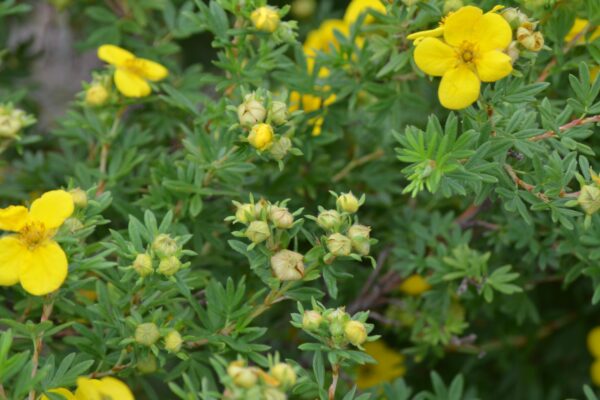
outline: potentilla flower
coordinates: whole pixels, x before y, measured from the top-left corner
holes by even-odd
[[[589,20],[578,18],[576,18],[573,25],[570,30],[565,37],[565,42],[569,42],[573,40],[578,36],[579,36],[576,42],[576,45],[583,45],[587,41],[591,42],[600,36],[600,27],[593,29],[591,34],[589,34],[589,38],[586,40],[586,35],[581,35],[581,33],[585,27],[589,24]]]
[[[49,390],[49,392],[61,395],[67,400],[135,400],[131,391],[125,383],[113,377],[105,377],[101,379],[91,379],[84,377],[77,378],[77,389],[74,394],[65,388],[61,388]],[[48,400],[48,396],[42,395],[40,400]]]
[[[53,238],[58,229],[73,212],[74,208],[73,197],[64,190],[54,190],[46,193],[33,202],[29,210],[23,206],[11,206],[0,210],[0,230],[17,233],[0,237],[0,286],[11,286],[20,283],[24,290],[33,295],[45,295],[58,289],[66,278],[68,271],[68,263],[66,255],[60,246]]]
[[[102,60],[116,67],[114,75],[114,81],[117,88],[123,95],[127,97],[138,98],[148,96],[152,90],[148,81],[160,81],[168,76],[168,70],[162,65],[156,62],[146,59],[136,57],[133,53],[114,45],[101,45],[98,50],[98,57]]]
[[[492,82],[502,79],[511,73],[512,69],[511,59],[504,51],[512,41],[512,30],[507,21],[493,10],[484,14],[480,7],[466,6],[446,17],[442,27],[425,34],[423,32],[409,36],[409,38],[416,39],[414,57],[417,66],[427,74],[442,77],[438,93],[441,104],[448,109],[463,109],[475,102],[479,96],[481,82]],[[443,40],[436,37],[443,35]]]

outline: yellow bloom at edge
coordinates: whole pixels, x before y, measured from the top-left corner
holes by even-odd
[[[48,392],[62,395],[67,400],[134,400],[134,396],[126,384],[115,378],[111,377],[105,377],[101,379],[92,379],[81,377],[77,379],[77,390],[74,394],[65,388],[53,389]],[[49,400],[47,396],[42,395],[40,400]]]
[[[589,21],[585,19],[576,18],[574,23],[571,29],[564,38],[565,42],[570,42],[583,31],[584,28],[588,25]],[[600,27],[597,27],[589,37],[589,43],[600,37]],[[576,45],[582,45],[586,43],[586,35],[582,35],[577,39]]]
[[[25,291],[33,295],[45,295],[58,289],[66,278],[68,271],[68,263],[66,255],[58,243],[53,240],[56,231],[73,212],[74,208],[73,197],[64,190],[56,190],[45,193],[33,202],[29,210],[23,206],[11,206],[0,210],[0,230],[12,232],[17,234],[0,237],[0,286],[11,286],[20,282]]]
[[[301,109],[305,112],[309,113],[324,109],[331,104],[335,102],[336,98],[335,94],[330,95],[324,99],[316,95],[310,94],[301,94],[295,91],[290,93],[289,110],[291,112]],[[319,136],[322,131],[322,126],[324,122],[324,116],[318,116],[310,119],[308,122],[313,128],[312,133],[313,136]]]
[[[587,339],[587,346],[590,353],[596,358],[600,358],[600,325],[591,330],[588,334]]]
[[[168,71],[163,65],[147,59],[137,57],[130,52],[115,45],[101,45],[98,50],[98,57],[102,60],[116,67],[114,75],[114,81],[117,88],[123,95],[127,97],[138,98],[148,96],[152,90],[148,81],[160,81],[168,76]]]
[[[339,49],[340,44],[335,34],[336,31],[343,36],[349,36],[350,30],[349,26],[343,20],[335,19],[328,19],[321,24],[318,29],[309,32],[303,45],[303,50],[307,60],[307,68],[309,73],[313,72],[317,52],[321,51],[328,54],[332,49]],[[329,76],[329,71],[326,67],[319,70],[318,76],[322,78]]]
[[[399,286],[399,290],[406,294],[413,296],[417,296],[431,289],[431,285],[430,285],[425,278],[418,274],[413,274],[405,279]]]
[[[374,358],[377,364],[366,364],[359,366],[356,380],[357,386],[361,389],[366,389],[395,379],[401,377],[406,373],[406,369],[404,365],[404,355],[391,348],[382,340],[378,340],[373,342],[368,342],[363,345],[367,354]]]
[[[590,368],[590,373],[591,379],[594,385],[599,386],[600,386],[600,360],[595,360],[592,364]]]
[[[352,25],[359,18],[361,14],[368,12],[370,9],[377,12],[381,14],[386,14],[386,8],[384,4],[379,0],[352,0],[347,8],[344,16],[344,20],[348,25]],[[371,23],[374,19],[372,15],[367,15],[364,21],[365,25]]]
[[[434,37],[424,37],[416,43],[414,58],[417,65],[422,71],[429,75],[442,77],[437,95],[442,105],[449,109],[463,109],[475,102],[479,96],[481,82],[492,82],[502,79],[512,72],[511,58],[504,51],[512,41],[512,29],[504,18],[493,11],[484,14],[480,8],[472,6],[466,6],[451,14],[446,18],[443,28],[443,41]]]

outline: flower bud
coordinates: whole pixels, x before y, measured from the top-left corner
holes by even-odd
[[[513,64],[519,59],[520,55],[520,51],[518,45],[518,41],[512,41],[506,51],[506,52],[509,56],[511,59],[511,63]]]
[[[344,328],[345,324],[341,321],[335,320],[336,321],[332,321],[329,325],[329,329],[330,333],[333,337],[339,337],[343,335],[344,333]]]
[[[279,15],[275,9],[271,7],[267,6],[263,6],[256,9],[252,12],[250,17],[255,27],[256,28],[261,31],[271,33],[275,31],[279,25],[280,19]]]
[[[514,29],[518,27],[522,24],[528,21],[528,17],[518,9],[513,7],[509,7],[502,10],[501,15],[511,26]]]
[[[132,267],[140,276],[144,277],[149,275],[153,273],[154,271],[152,259],[148,254],[142,253],[137,255],[133,263]]]
[[[74,205],[79,208],[84,208],[86,207],[88,203],[88,199],[87,195],[85,191],[79,188],[74,188],[76,189],[72,189],[69,193],[71,194],[73,201]]]
[[[255,218],[255,205],[247,203],[245,204],[240,204],[237,208],[235,215],[236,220],[244,224],[247,224]]]
[[[270,120],[277,125],[282,125],[286,123],[288,119],[288,107],[286,103],[279,101],[272,101],[269,111]]]
[[[518,42],[525,48],[528,50],[536,52],[541,50],[544,45],[544,39],[543,35],[539,32],[532,32],[532,29],[530,27],[522,26],[517,29],[517,34],[516,34]]]
[[[250,144],[258,150],[262,151],[266,150],[273,145],[274,135],[273,128],[268,124],[261,123],[253,126],[251,131],[248,136],[248,140]]]
[[[158,273],[162,274],[166,276],[171,276],[178,272],[181,267],[181,261],[175,256],[171,256],[162,259],[159,264],[158,269]]]
[[[400,285],[399,288],[400,291],[411,296],[418,296],[427,291],[431,289],[431,285],[427,281],[425,278],[418,274],[413,274],[405,279]]]
[[[18,134],[22,127],[21,123],[16,119],[13,118],[9,115],[0,115],[0,138],[5,138],[12,139],[16,138]]]
[[[327,247],[330,253],[336,256],[347,256],[351,253],[352,249],[352,245],[351,240],[347,237],[339,233],[334,233],[327,238]]]
[[[345,193],[339,196],[337,200],[337,205],[342,211],[350,213],[355,213],[359,208],[359,202],[357,198],[350,191],[349,193]]]
[[[257,244],[262,242],[268,239],[271,235],[270,229],[267,223],[263,221],[252,221],[248,227],[245,234],[248,239],[250,239],[253,243]]]
[[[183,340],[180,334],[177,330],[171,330],[165,337],[164,342],[165,340],[165,349],[171,353],[175,353],[179,352],[183,344]]]
[[[308,310],[304,312],[302,320],[302,328],[308,331],[314,331],[318,329],[323,321],[322,315],[317,311],[312,310]]]
[[[293,0],[291,7],[291,11],[293,15],[299,19],[305,19],[313,15],[315,11],[316,7],[316,0]]]
[[[245,367],[243,361],[235,361],[230,363],[227,369],[228,375],[232,378],[233,382],[236,386],[248,389],[256,385],[258,378],[252,369]]]
[[[587,215],[592,215],[600,209],[600,190],[598,187],[590,185],[586,185],[581,188],[580,194],[577,200],[584,211]]]
[[[443,10],[444,14],[447,14],[451,12],[455,11],[464,6],[464,4],[462,0],[445,0]]]
[[[270,153],[272,157],[276,160],[282,160],[286,156],[288,152],[292,147],[292,143],[290,139],[286,137],[282,137],[276,141],[270,149]]]
[[[341,217],[339,213],[335,210],[325,210],[318,215],[317,220],[317,224],[322,228],[326,230],[332,230],[336,228],[341,222]]]
[[[370,234],[371,228],[365,225],[355,224],[349,228],[348,232],[348,236],[351,240],[352,246],[358,253],[364,256],[368,255],[370,251]]]
[[[366,341],[367,337],[367,333],[365,325],[359,321],[352,320],[347,322],[344,328],[344,336],[349,342],[355,346],[360,346]]]
[[[289,212],[287,208],[280,207],[276,206],[269,206],[269,219],[273,222],[274,226],[280,229],[288,229],[292,227],[294,220],[293,215]]]
[[[281,250],[271,257],[270,263],[275,276],[282,281],[288,281],[301,280],[304,275],[304,261],[303,263],[304,256],[299,253],[285,249]]]
[[[266,116],[266,110],[262,103],[261,99],[257,98],[256,94],[250,94],[245,97],[244,102],[238,106],[237,112],[239,121],[241,125],[247,127],[251,127],[259,123],[263,122]]]
[[[150,374],[156,372],[158,368],[157,358],[152,354],[147,354],[147,355],[140,357],[137,362],[136,365],[137,370],[143,374]]]
[[[279,389],[271,387],[269,388],[265,388],[262,399],[267,400],[287,400],[287,395],[279,390]]]
[[[160,334],[157,325],[153,323],[143,323],[138,325],[135,331],[134,337],[136,342],[142,345],[146,346],[150,346],[156,342],[160,338]]]
[[[179,246],[176,241],[167,234],[159,234],[154,240],[152,244],[152,248],[158,257],[161,258],[169,257],[174,255],[179,251]]]
[[[88,106],[92,106],[94,107],[103,105],[107,100],[109,96],[108,91],[104,85],[98,83],[94,83],[86,90],[85,97],[85,102]]]
[[[294,386],[296,382],[297,378],[296,372],[294,371],[293,367],[286,363],[278,363],[270,368],[270,375],[274,378],[278,380],[280,384],[283,388],[288,388]]]

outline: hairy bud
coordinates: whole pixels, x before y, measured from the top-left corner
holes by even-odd
[[[352,245],[351,240],[347,237],[339,233],[334,233],[327,238],[327,247],[330,253],[336,256],[347,256],[351,253],[352,249]]]
[[[79,208],[83,208],[87,207],[88,202],[88,198],[86,192],[83,190],[79,188],[74,188],[76,189],[72,189],[69,193],[71,194],[73,201],[74,205]]]
[[[280,384],[283,388],[289,388],[295,385],[297,378],[296,372],[294,371],[293,367],[286,363],[278,363],[270,368],[270,375],[274,378],[278,380]]]
[[[318,215],[317,220],[318,225],[322,228],[326,230],[332,230],[336,228],[341,222],[341,217],[339,213],[335,210],[325,210]]]
[[[285,249],[281,250],[271,257],[271,267],[276,277],[282,281],[288,281],[301,280],[304,275],[304,270],[303,255],[299,253]]]
[[[273,129],[270,124],[261,123],[253,126],[253,127],[248,137],[248,142],[255,148],[260,151],[266,150],[272,146],[274,138],[274,134]]]
[[[171,330],[164,338],[165,345],[165,349],[170,352],[173,353],[179,352],[183,344],[183,340],[180,334],[177,330]]]
[[[160,334],[157,325],[153,323],[142,323],[136,327],[134,338],[136,342],[142,345],[146,346],[150,346],[158,341]]]
[[[270,33],[274,32],[277,28],[279,26],[280,20],[279,14],[277,12],[274,8],[268,6],[264,6],[256,9],[251,13],[251,19],[254,25],[258,30]]]
[[[273,101],[270,106],[269,111],[269,116],[271,121],[277,125],[282,125],[286,123],[288,119],[288,107],[286,103],[279,101]]]
[[[167,234],[159,234],[154,240],[152,244],[152,248],[158,257],[161,258],[169,257],[175,255],[179,250],[179,246],[176,241]]]
[[[143,356],[137,361],[136,365],[136,369],[143,374],[150,374],[156,372],[158,368],[157,358],[152,354],[148,354]]]
[[[109,96],[109,92],[105,86],[99,83],[94,83],[86,90],[85,97],[85,103],[89,106],[96,107],[105,104]]]
[[[233,382],[236,386],[248,389],[256,385],[258,378],[254,371],[250,368],[246,367],[243,361],[235,361],[230,363],[227,369],[228,375],[232,378]]]
[[[292,143],[290,139],[284,136],[278,140],[274,142],[274,143],[270,149],[270,153],[274,159],[278,160],[282,160],[287,154],[292,147]]]
[[[347,340],[352,344],[356,346],[360,346],[366,341],[367,337],[367,333],[366,328],[364,324],[358,321],[351,320],[347,322],[344,328],[344,335]]]
[[[159,264],[158,269],[158,273],[162,274],[166,276],[171,276],[178,272],[181,267],[181,261],[175,256],[171,256],[162,259]]]
[[[271,235],[270,229],[267,223],[263,221],[252,221],[248,227],[245,233],[246,237],[256,244],[260,243],[268,239]]]
[[[238,205],[235,215],[236,220],[244,224],[247,224],[256,218],[255,207],[253,204],[245,203],[247,204],[242,204]]]
[[[244,102],[238,106],[237,112],[239,121],[241,125],[247,127],[251,127],[255,125],[264,121],[266,116],[266,110],[261,101],[253,92],[252,94],[246,95]]]
[[[351,240],[352,246],[358,253],[364,256],[368,255],[370,251],[370,234],[371,228],[365,225],[355,224],[349,228],[348,232],[348,236]]]
[[[144,277],[149,275],[153,273],[154,271],[152,259],[147,253],[142,253],[137,255],[133,263],[132,267],[140,276]]]
[[[584,211],[587,215],[591,215],[597,212],[600,208],[600,188],[590,185],[586,185],[581,188],[580,194],[577,200]]]
[[[357,198],[350,191],[349,193],[345,193],[339,196],[337,200],[337,205],[342,211],[350,213],[354,213],[358,211],[359,207],[359,202]]]
[[[302,326],[304,330],[310,331],[314,331],[318,329],[323,321],[322,315],[317,311],[312,310],[308,310],[304,312],[302,320]]]
[[[293,225],[294,219],[293,215],[289,212],[287,208],[280,207],[276,206],[269,206],[269,219],[273,222],[274,226],[280,229],[289,229]]]

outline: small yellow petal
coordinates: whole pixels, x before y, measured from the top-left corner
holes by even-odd
[[[64,388],[56,388],[58,389],[53,389],[49,390],[50,393],[57,394],[61,395],[65,400],[77,400],[73,394],[73,393],[68,390]],[[42,395],[39,400],[50,400],[47,396],[42,394]]]
[[[445,27],[441,26],[439,27],[434,29],[415,32],[408,35],[407,39],[411,40],[415,40],[420,38],[431,37],[439,37],[443,36],[444,32],[444,28]]]
[[[103,45],[98,48],[98,58],[110,64],[117,66],[123,65],[126,61],[136,58],[131,52],[114,45]]]
[[[457,11],[451,14],[445,19],[444,28],[444,37],[446,42],[452,46],[459,46],[465,41],[473,41],[474,37],[474,27],[482,16],[483,12],[480,8],[472,6],[466,6],[461,8]]]
[[[28,250],[23,243],[14,236],[5,236],[0,238],[0,286],[11,286],[17,284],[19,281],[19,274],[22,265],[28,262],[29,253]]]
[[[588,334],[587,339],[587,345],[588,349],[592,356],[596,358],[600,358],[600,325],[591,330]]]
[[[96,379],[91,379],[84,377],[78,377],[77,380],[77,389],[75,393],[75,398],[78,400],[102,400],[101,394],[100,390],[101,384],[100,380]]]
[[[600,386],[600,360],[596,359],[592,364],[590,368],[590,373],[592,382],[597,386]]]
[[[480,81],[473,71],[464,66],[458,68],[452,69],[445,73],[441,80],[438,92],[438,96],[441,103],[445,108],[456,110],[466,108],[475,102],[479,96],[480,90]]]
[[[66,278],[68,271],[68,264],[66,255],[58,243],[50,241],[41,244],[29,251],[29,256],[26,263],[20,267],[20,281],[25,291],[33,295],[40,296],[50,293],[58,289],[62,284]]]
[[[62,225],[65,220],[71,216],[74,210],[73,196],[64,190],[53,190],[45,193],[33,202],[30,209],[30,218],[35,221],[42,222],[47,229],[55,229]]]
[[[428,75],[437,76],[442,76],[450,69],[455,67],[457,63],[457,59],[455,50],[440,40],[432,37],[428,37],[421,40],[415,48],[414,55],[415,62],[420,69]]]
[[[344,15],[344,20],[347,24],[352,25],[358,19],[361,14],[366,13],[371,9],[372,10],[382,14],[386,14],[386,8],[384,4],[379,0],[353,0],[348,6]],[[364,24],[369,24],[374,20],[373,16],[369,15],[364,20]]]
[[[119,380],[115,378],[111,377],[105,377],[100,380],[101,383],[100,390],[103,399],[108,396],[108,398],[116,400],[134,400],[134,397],[131,391],[126,384]]]
[[[418,274],[413,274],[405,279],[399,286],[399,290],[406,294],[413,296],[417,296],[431,289],[431,286],[425,278]]]
[[[160,64],[156,62],[147,59],[139,58],[136,61],[136,65],[139,69],[142,76],[147,79],[153,81],[159,81],[167,77],[169,73],[167,68]]]
[[[28,220],[28,215],[29,213],[26,207],[20,206],[10,206],[0,210],[0,230],[17,232],[21,230]]]
[[[501,79],[509,75],[512,70],[512,65],[510,56],[502,52],[493,49],[492,51],[488,51],[482,54],[475,62],[479,79],[484,82],[493,82]]]
[[[473,41],[479,44],[480,51],[495,50],[503,50],[508,47],[512,40],[512,30],[508,22],[499,14],[488,12],[481,17],[473,27]]]
[[[119,68],[114,75],[115,84],[118,90],[126,97],[138,98],[148,96],[151,92],[151,86],[141,77],[128,71]]]

